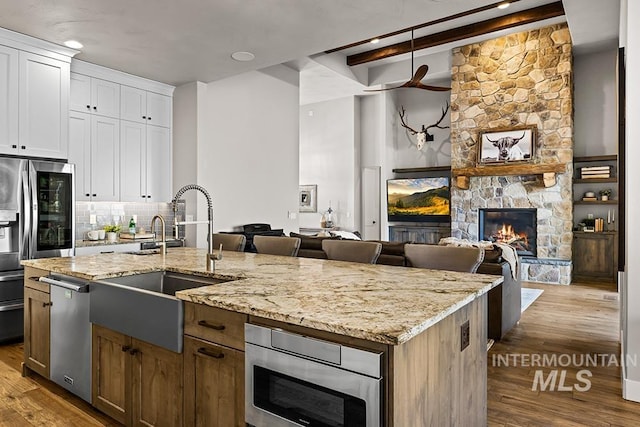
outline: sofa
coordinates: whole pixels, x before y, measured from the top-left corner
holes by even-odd
[[[498,247],[485,251],[484,260],[476,272],[482,274],[501,275],[505,278],[503,282],[488,292],[488,337],[495,340],[499,340],[519,321],[521,312],[521,282],[519,278],[514,278],[509,263],[502,259],[502,252]],[[326,259],[326,255],[322,249],[322,240],[327,239],[340,239],[340,236],[312,236],[290,233],[291,237],[299,237],[301,241],[298,257]],[[382,250],[376,264],[408,267],[407,261],[404,254],[404,242],[375,241],[382,244]]]

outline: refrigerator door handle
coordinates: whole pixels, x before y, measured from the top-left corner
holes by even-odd
[[[31,228],[29,240],[29,259],[35,258],[37,248],[38,216],[38,208],[37,185],[37,173],[32,161],[30,165],[29,181],[30,193],[30,206],[29,206],[32,217],[31,222]]]
[[[29,179],[27,171],[23,169],[22,174],[23,212],[23,231],[20,242],[20,259],[28,259],[30,252],[30,246],[29,242],[31,229],[31,207],[30,202]]]

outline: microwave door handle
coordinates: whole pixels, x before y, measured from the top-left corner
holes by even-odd
[[[29,242],[31,230],[31,211],[29,185],[29,178],[26,170],[22,170],[22,175],[23,210],[22,215],[23,231],[20,242],[20,255],[21,259],[29,259],[30,247]]]

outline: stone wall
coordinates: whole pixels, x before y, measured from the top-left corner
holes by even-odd
[[[526,125],[537,125],[536,153],[532,163],[567,163],[567,173],[557,175],[557,184],[549,188],[543,187],[541,176],[505,176],[471,177],[469,189],[452,188],[452,236],[473,239],[478,239],[478,208],[537,208],[538,234],[538,257],[571,260],[572,230],[572,189],[573,125],[572,46],[567,24],[559,24],[535,30],[523,32],[454,49],[452,65],[451,122],[452,168],[476,166],[477,138],[479,130]],[[561,283],[571,279],[560,278],[566,274],[558,271],[550,281]]]

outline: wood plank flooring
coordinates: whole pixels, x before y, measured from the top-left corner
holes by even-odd
[[[506,337],[491,348],[488,355],[488,420],[490,426],[640,426],[640,404],[621,399],[621,367],[609,365],[611,361],[620,362],[618,294],[608,285],[582,285],[560,286],[523,283],[524,287],[543,289],[544,293],[524,312],[521,321]],[[543,375],[542,380],[548,380],[550,372],[557,369],[555,391],[550,390],[550,382],[544,392],[539,381],[536,391],[532,390],[536,373],[540,369]],[[542,367],[534,365],[530,355],[547,355],[551,362],[555,354],[556,362]],[[587,384],[577,380],[577,374],[582,369],[590,371],[591,377],[581,377],[590,381],[590,389],[580,392],[573,385],[586,388]],[[564,384],[571,391],[558,391],[561,371],[567,369]],[[505,366],[504,359],[505,355],[511,355],[508,361],[517,363]],[[514,358],[513,354],[528,355]],[[592,360],[586,360],[587,355],[591,355]]]
[[[618,332],[619,328],[617,294],[603,285],[583,285],[557,286],[526,283],[526,287],[543,289],[544,293],[526,310],[520,322],[502,341],[495,343],[488,354],[488,420],[490,426],[640,426],[640,404],[621,399],[620,370],[617,366],[588,367],[592,374],[590,390],[583,392],[575,391],[531,391],[537,367],[525,366],[492,366],[493,358],[510,354],[610,354],[619,355]],[[0,346],[0,426],[117,426],[115,422],[56,385],[36,375],[24,379],[20,373],[23,345],[19,343]],[[574,386],[579,368],[568,367],[565,386]],[[554,367],[544,367],[545,380]]]

